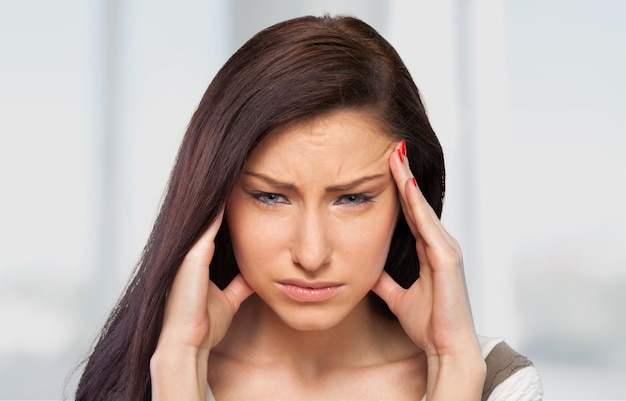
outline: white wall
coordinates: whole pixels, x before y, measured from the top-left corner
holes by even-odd
[[[262,27],[301,14],[348,13],[361,17],[385,35],[403,56],[421,90],[446,154],[449,176],[444,222],[462,244],[477,327],[483,335],[502,336],[533,359],[544,378],[547,399],[626,399],[625,317],[626,251],[626,138],[626,3],[617,1],[341,1],[236,1],[63,0],[0,0],[0,323],[0,399],[60,399],[64,379],[88,347],[123,286],[145,242],[182,134],[207,84],[232,51]]]

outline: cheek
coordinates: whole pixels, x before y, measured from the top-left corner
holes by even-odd
[[[367,271],[373,274],[379,274],[382,270],[387,258],[391,241],[397,220],[398,212],[397,202],[394,195],[387,198],[389,199],[381,200],[375,209],[358,218],[351,219],[349,224],[344,225],[339,240],[343,242],[343,248],[346,253],[344,257],[357,261],[357,265],[365,267]]]
[[[254,276],[264,273],[268,266],[275,265],[274,261],[279,254],[278,249],[284,241],[284,233],[278,221],[272,221],[271,216],[255,211],[247,199],[233,199],[229,202],[226,212],[226,216],[234,254],[241,273],[250,282],[255,282]]]
[[[360,232],[367,236],[372,244],[378,244],[383,247],[388,248],[394,231],[398,216],[398,202],[395,193],[387,193],[385,197],[381,197],[376,209],[369,214],[368,218],[361,222]]]

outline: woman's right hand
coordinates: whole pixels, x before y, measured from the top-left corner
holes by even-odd
[[[215,249],[214,241],[222,221],[223,209],[209,227],[187,253],[176,275],[168,295],[163,323],[156,350],[151,360],[151,372],[153,400],[185,399],[190,400],[194,399],[205,400],[206,396],[208,355],[210,350],[221,341],[241,303],[254,292],[240,274],[223,290],[220,290],[209,278],[209,268]]]

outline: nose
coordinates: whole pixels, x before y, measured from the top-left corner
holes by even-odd
[[[331,256],[331,247],[329,241],[327,229],[323,216],[319,213],[314,211],[307,211],[302,213],[295,228],[296,232],[295,238],[292,247],[292,259],[294,263],[304,270],[310,272],[314,272],[329,264]]]

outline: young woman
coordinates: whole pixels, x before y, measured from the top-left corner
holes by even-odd
[[[541,385],[532,364],[498,340],[477,338],[465,287],[460,247],[440,223],[445,179],[443,155],[411,76],[393,48],[371,26],[351,17],[296,18],[273,26],[256,35],[232,56],[211,83],[190,123],[173,170],[163,205],[138,267],[124,295],[109,318],[84,369],[76,395],[77,400],[115,399],[126,400],[417,400],[541,399]]]

